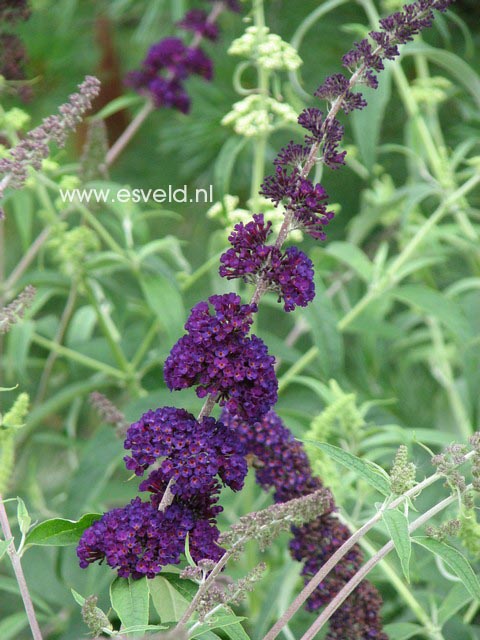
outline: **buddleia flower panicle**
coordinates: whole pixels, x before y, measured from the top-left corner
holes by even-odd
[[[240,296],[233,293],[212,296],[194,307],[185,325],[186,333],[174,346],[163,367],[165,380],[170,391],[194,387],[199,398],[209,397],[198,419],[181,408],[165,407],[146,413],[128,429],[125,443],[127,468],[142,477],[148,471],[138,490],[149,495],[148,502],[136,497],[128,506],[108,512],[84,532],[77,550],[81,566],[104,560],[122,576],[153,577],[167,564],[179,563],[187,540],[196,567],[187,573],[191,577],[205,576],[223,554],[222,544],[238,547],[250,536],[268,543],[277,528],[291,528],[291,556],[303,564],[302,573],[307,583],[352,534],[337,516],[334,500],[319,478],[313,475],[305,449],[272,409],[276,401],[278,385],[273,366],[274,360],[261,340],[250,332],[257,305],[242,304]],[[287,311],[307,304],[314,296],[312,261],[295,247],[281,248],[289,231],[298,227],[317,239],[325,240],[325,229],[333,217],[325,189],[307,177],[318,160],[334,170],[344,164],[346,153],[338,148],[345,132],[336,115],[365,107],[363,96],[353,90],[357,83],[377,86],[376,72],[382,69],[385,61],[398,55],[398,46],[432,23],[432,9],[446,10],[451,0],[418,0],[380,23],[380,31],[373,31],[342,59],[353,76],[331,75],[316,92],[317,99],[327,102],[328,112],[315,107],[305,109],[297,120],[306,132],[303,143],[289,142],[274,159],[275,173],[265,179],[260,192],[276,206],[283,204],[288,219],[275,244],[267,244],[273,230],[262,214],[236,225],[229,238],[231,246],[221,257],[220,275],[228,279],[239,278],[257,285],[253,300],[257,301],[266,290],[275,290]],[[150,48],[141,70],[130,78],[135,87],[153,96],[155,103],[187,111],[190,103],[183,83],[193,72],[209,80],[212,65],[198,45],[202,38],[214,40],[218,35],[210,16],[195,8],[179,24],[196,35],[190,48],[180,38],[168,38]],[[331,618],[326,640],[386,639],[380,620],[381,599],[375,588],[364,580]],[[217,500],[223,484],[237,491],[244,484],[247,457],[253,461],[259,486],[273,493],[274,505],[267,510],[247,516],[221,536],[215,522],[222,509]],[[314,612],[329,603],[357,572],[363,561],[360,548],[355,544],[310,596],[307,607]],[[452,448],[435,462],[457,489],[466,482],[454,467],[462,461],[466,451]],[[411,470],[401,449],[393,475],[407,468],[411,485]],[[207,417],[209,407],[217,402],[224,408],[220,420]],[[473,473],[477,483],[480,476],[480,453]],[[224,5],[238,11],[238,1],[229,0]],[[480,452],[480,439],[471,442]]]
[[[235,490],[241,490],[247,470],[243,446],[234,431],[230,428],[210,417],[203,418],[200,422],[191,414],[182,409],[171,407],[164,407],[144,414],[137,423],[130,425],[124,447],[131,450],[132,455],[125,457],[126,467],[141,476],[150,467],[161,459],[160,467],[152,473],[153,478],[161,476],[164,481],[174,480],[171,493],[187,498],[199,493],[209,493],[217,474],[224,484]],[[152,481],[151,477],[139,489],[147,488]]]
[[[242,415],[250,419],[259,419],[276,403],[278,383],[274,371],[274,358],[268,354],[267,346],[256,336],[247,336],[253,319],[252,315],[256,309],[256,305],[242,305],[240,297],[234,293],[219,296],[211,296],[207,302],[201,302],[194,307],[185,326],[188,333],[179,340],[173,348],[165,363],[164,374],[167,385],[171,390],[178,390],[195,386],[197,395],[202,398],[211,395],[217,398],[220,405],[227,407],[231,413]],[[213,307],[213,316],[209,311]]]
[[[107,423],[115,426],[119,435],[123,435],[124,438],[129,425],[125,418],[124,414],[103,394],[97,391],[93,391],[89,397],[90,403],[95,409],[103,420]]]
[[[116,569],[119,576],[137,579],[143,577],[154,578],[166,565],[179,563],[185,548],[185,542],[188,534],[190,552],[193,560],[200,560],[204,557],[210,557],[218,561],[224,551],[216,544],[220,532],[212,522],[215,516],[208,512],[204,513],[190,505],[177,501],[161,511],[150,501],[145,503],[138,497],[125,507],[114,509],[106,513],[83,533],[77,548],[77,553],[82,569],[96,561],[105,561],[111,568]]]
[[[248,454],[253,455],[257,482],[265,489],[274,491],[273,496],[276,503],[282,503],[318,492],[325,491],[319,478],[313,476],[308,457],[302,444],[296,439],[274,411],[270,411],[262,421],[252,424],[223,412],[221,420],[237,431]],[[290,550],[293,557],[303,564],[302,573],[307,583],[331,556],[351,535],[349,529],[339,521],[335,514],[335,502],[331,499],[320,516],[301,526],[293,526]],[[350,638],[351,629],[356,629],[354,638],[375,638],[387,640],[387,636],[381,631],[380,611],[381,599],[374,587],[365,581],[346,601],[332,617],[328,640]],[[314,611],[326,605],[358,570],[363,562],[362,554],[358,546],[354,546],[335,567],[335,571],[330,573],[307,600],[307,609]]]
[[[315,295],[313,263],[306,255],[295,247],[289,247],[284,253],[273,245],[267,245],[266,241],[271,233],[271,223],[265,223],[263,214],[253,215],[253,220],[246,224],[238,222],[229,238],[232,248],[226,251],[220,258],[221,265],[219,270],[220,276],[230,279],[240,278],[247,282],[256,284],[261,280],[264,286],[277,293],[279,301],[283,300],[285,312],[293,311],[297,306],[306,307]]]
[[[8,156],[0,159],[0,179],[4,183],[3,187],[7,186],[19,189],[27,179],[29,168],[40,169],[43,161],[49,154],[49,143],[54,142],[59,148],[64,146],[71,131],[73,131],[81,121],[86,112],[91,108],[93,99],[97,96],[100,90],[100,83],[98,79],[92,76],[87,76],[84,81],[79,87],[79,92],[71,95],[68,102],[59,108],[59,114],[45,118],[40,126],[30,131],[26,135],[15,147],[11,149]],[[2,186],[0,182],[0,199],[2,196]]]
[[[25,21],[30,17],[31,13],[28,0],[0,0],[0,23],[8,23],[13,24],[19,21]]]
[[[184,18],[177,23],[179,27],[197,34],[203,38],[213,41],[217,41],[219,34],[219,28],[217,24],[208,21],[208,13],[201,9],[191,9],[185,14]]]
[[[157,108],[172,108],[186,114],[190,111],[191,101],[184,82],[192,75],[197,75],[208,81],[213,80],[213,63],[211,59],[199,45],[203,39],[214,41],[218,40],[219,30],[215,21],[225,7],[235,12],[241,9],[236,1],[225,1],[215,0],[210,15],[202,9],[191,9],[186,14],[177,24],[181,29],[194,33],[194,39],[192,45],[187,45],[182,38],[169,36],[154,44],[149,49],[140,69],[128,73],[124,83],[143,95],[149,96]]]
[[[24,315],[26,311],[32,304],[37,290],[29,284],[20,294],[20,295],[7,306],[1,309],[0,310],[0,335],[8,332]]]

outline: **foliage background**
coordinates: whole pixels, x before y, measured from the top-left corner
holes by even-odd
[[[435,141],[441,176],[435,176],[417,127],[418,119],[410,115],[394,78],[382,77],[384,103],[374,98],[372,107],[347,124],[347,143],[356,162],[343,171],[325,174],[322,181],[341,211],[331,226],[327,244],[304,243],[317,268],[319,294],[312,308],[284,318],[272,297],[261,311],[256,330],[281,360],[279,412],[297,436],[303,438],[313,422],[328,440],[388,467],[399,443],[408,442],[420,477],[430,473],[427,452],[412,443],[414,437],[434,449],[464,437],[478,424],[480,405],[479,191],[460,203],[470,222],[451,214],[430,232],[401,284],[410,288],[383,294],[341,332],[338,323],[395,258],[435,208],[436,197],[427,187],[438,178],[444,187],[479,165],[478,144],[480,134],[479,21],[476,3],[456,3],[457,22],[439,19],[423,40],[453,54],[440,66],[419,53],[403,56],[402,65],[420,115]],[[2,296],[6,302],[28,283],[39,289],[32,313],[2,341],[1,385],[29,392],[33,405],[25,427],[19,435],[15,471],[8,494],[23,497],[34,520],[57,516],[72,518],[124,504],[134,493],[122,464],[122,445],[111,427],[102,424],[87,400],[90,392],[98,389],[115,401],[131,422],[147,409],[171,403],[196,412],[200,402],[188,392],[171,396],[163,383],[162,365],[193,303],[227,287],[216,274],[216,256],[226,244],[226,234],[201,205],[173,205],[167,210],[120,205],[67,211],[58,206],[58,185],[77,172],[81,131],[66,152],[56,152],[48,179],[33,178],[24,192],[12,194],[7,203],[0,258],[4,284]],[[7,96],[3,108],[26,108],[34,125],[54,110],[88,73],[109,74],[101,65],[101,48],[95,38],[95,20],[107,16],[122,71],[134,68],[143,57],[147,45],[170,33],[189,3],[177,0],[113,0],[109,2],[35,0],[31,19],[18,29],[29,53],[28,76],[36,78],[34,98],[27,106]],[[193,112],[187,117],[167,111],[155,111],[110,173],[116,184],[143,187],[215,185],[217,199],[222,196],[226,156],[235,142],[233,132],[218,123],[237,98],[231,82],[237,60],[225,55],[229,44],[246,26],[234,14],[222,17],[223,41],[211,50],[217,72],[213,86],[192,79]],[[107,588],[112,573],[104,566],[78,570],[73,546],[65,549],[31,548],[23,562],[42,622],[52,640],[78,640],[86,631],[69,589],[102,596],[98,605],[108,609]],[[341,57],[367,20],[360,2],[347,2],[328,14],[309,31],[301,48],[303,85],[310,94],[327,74],[339,71]],[[299,587],[298,566],[289,558],[285,536],[268,552],[269,574],[245,607],[251,639],[259,639]],[[454,585],[430,559],[418,553],[408,589],[433,617]],[[322,459],[317,466],[337,490],[337,499],[354,523],[362,520],[369,507],[366,486]],[[1,564],[0,639],[27,638],[26,621],[7,563]],[[298,2],[267,1],[267,25],[289,42],[301,21],[320,4],[314,0]],[[269,502],[250,479],[244,492],[224,495],[223,526]],[[415,618],[381,567],[371,575],[385,597],[385,621],[397,623]],[[480,638],[475,613],[465,622],[466,608],[443,610],[445,637]],[[250,191],[252,148],[247,145],[236,160],[228,191],[247,201]],[[51,237],[17,281],[8,279],[37,236],[47,228]],[[277,149],[293,135],[283,129],[268,140],[267,172]],[[253,545],[231,573],[240,576],[260,560]],[[304,102],[284,79],[283,94],[300,110]],[[290,629],[297,638],[310,618],[303,612]],[[2,412],[11,404],[18,391],[1,394]],[[85,366],[83,355],[116,370]],[[386,538],[381,528],[370,537],[374,546]],[[333,379],[348,396],[348,400],[328,382]],[[293,329],[298,338],[294,344],[285,341]],[[330,423],[322,412],[332,404]],[[387,562],[401,575],[394,557]],[[441,158],[439,140],[449,152]],[[146,335],[145,353],[137,353]],[[90,228],[88,236],[72,233]]]

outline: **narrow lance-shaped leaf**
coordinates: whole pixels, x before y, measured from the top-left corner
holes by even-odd
[[[432,538],[419,536],[411,538],[415,543],[430,551],[442,559],[445,563],[457,576],[462,582],[465,587],[475,599],[480,600],[480,583],[478,578],[467,559],[455,548],[441,541]]]
[[[409,522],[407,517],[401,512],[395,509],[387,509],[382,516],[390,536],[395,546],[395,549],[400,560],[403,572],[407,581],[410,582],[410,570],[409,568],[412,550],[411,545],[411,539],[409,531]]]
[[[364,460],[334,445],[326,443],[320,443],[312,441],[304,441],[314,446],[318,447],[333,459],[354,472],[371,486],[387,497],[391,493],[389,480],[386,472],[377,465],[369,461]]]

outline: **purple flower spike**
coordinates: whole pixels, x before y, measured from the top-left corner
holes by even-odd
[[[183,63],[187,48],[181,39],[176,37],[168,37],[151,46],[143,63],[144,67],[155,73],[163,69],[167,69],[173,72],[177,77],[185,74],[178,71],[180,67]]]
[[[171,492],[187,499],[198,493],[209,493],[215,478],[218,474],[225,484],[234,490],[241,490],[247,471],[247,467],[243,454],[243,448],[235,433],[223,424],[210,417],[198,422],[193,415],[184,410],[171,407],[164,407],[154,411],[150,411],[143,415],[138,422],[132,424],[128,430],[124,446],[132,451],[132,456],[125,456],[126,468],[132,470],[138,475],[143,475],[146,469],[162,458],[159,470],[152,473],[153,477],[161,477],[163,481],[175,480]],[[151,477],[140,486],[140,490],[147,490],[153,479]]]
[[[200,9],[193,9],[188,11],[182,20],[178,22],[178,26],[186,30],[196,33],[209,40],[214,41],[218,40],[219,30],[217,25],[208,21],[208,14],[204,11]]]
[[[210,512],[202,513],[200,509],[178,502],[169,506],[162,512],[151,502],[143,502],[137,497],[126,507],[113,509],[105,514],[83,533],[77,548],[77,554],[82,568],[86,568],[91,563],[105,560],[109,566],[116,569],[119,576],[137,579],[146,576],[153,579],[165,566],[179,563],[184,550],[187,535],[189,535],[191,555],[197,561],[206,558],[218,561],[222,554],[222,550],[216,543],[220,533],[213,523]]]
[[[191,47],[186,50],[185,61],[185,65],[189,73],[198,75],[209,81],[213,79],[213,64],[211,59],[198,47]]]
[[[219,270],[220,276],[229,279],[242,277],[246,282],[256,282],[255,276],[260,276],[273,247],[264,244],[272,232],[270,222],[265,223],[263,214],[253,215],[253,221],[246,224],[238,223],[229,237],[232,248],[223,254],[220,259],[221,266]]]
[[[284,309],[288,312],[292,311],[298,306],[305,307],[315,298],[315,288],[313,280],[314,276],[313,263],[303,252],[294,247],[289,247],[283,256],[276,260],[274,255],[272,260],[271,275],[272,281],[278,286],[280,297],[284,302]]]
[[[263,214],[253,215],[253,220],[245,225],[241,223],[237,224],[229,238],[232,248],[225,252],[220,259],[221,265],[219,271],[220,275],[228,279],[241,278],[246,282],[256,283],[261,279],[273,291],[279,294],[279,301],[283,299],[285,311],[292,311],[298,306],[306,306],[314,298],[315,292],[313,280],[314,274],[312,262],[305,254],[294,247],[289,248],[283,253],[272,245],[265,245],[266,240],[271,233],[271,223],[265,224]]]
[[[262,421],[251,424],[223,413],[221,420],[236,430],[243,443],[246,451],[254,456],[257,482],[266,490],[274,489],[273,497],[277,504],[311,494],[323,487],[320,479],[313,476],[308,458],[302,444],[296,439],[274,411],[270,411]],[[333,500],[329,511],[306,525],[292,528],[293,537],[290,543],[291,554],[297,560],[304,563],[302,574],[307,582],[343,543],[351,535],[347,527],[340,522],[334,513],[336,508]],[[379,615],[381,599],[374,587],[365,581],[345,602],[331,619],[329,632],[325,640],[345,640],[349,638],[375,638],[379,640],[389,640],[382,631]],[[362,553],[356,545],[350,551],[310,596],[306,607],[314,612],[327,604],[356,572],[362,563]]]
[[[341,99],[341,107],[346,114],[356,109],[362,109],[367,106],[367,102],[360,93],[355,93],[349,90],[349,81],[343,74],[336,74],[327,78],[323,84],[315,91],[315,96],[333,103],[336,99]]]
[[[283,201],[294,214],[294,227],[302,229],[316,239],[325,240],[324,226],[328,225],[333,216],[333,212],[327,210],[327,195],[321,184],[314,185],[309,179],[302,178],[299,170],[295,169],[289,173],[286,168],[277,165],[275,175],[266,178],[261,188],[261,194],[273,201],[276,206]],[[329,154],[329,162],[339,161],[343,156],[337,152],[333,142],[331,147],[324,152]]]
[[[255,336],[247,337],[253,319],[252,314],[257,308],[253,305],[242,305],[240,297],[235,294],[226,294],[222,296],[211,296],[208,302],[201,302],[193,308],[185,327],[188,333],[177,342],[166,361],[164,371],[167,386],[172,390],[177,390],[195,386],[197,395],[202,398],[212,394],[217,397],[221,406],[226,406],[231,413],[241,415],[250,419],[260,419],[276,402],[278,384],[273,367],[274,361],[263,342]],[[211,316],[209,302],[213,306],[215,314]]]

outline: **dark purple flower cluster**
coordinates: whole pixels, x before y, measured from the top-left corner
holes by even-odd
[[[185,80],[192,75],[197,75],[209,81],[213,78],[213,62],[198,45],[203,38],[212,41],[217,40],[219,31],[215,21],[225,7],[235,11],[241,9],[236,1],[226,2],[215,0],[212,11],[209,15],[201,9],[193,9],[188,11],[182,20],[177,23],[179,27],[195,34],[192,46],[187,46],[181,38],[175,37],[168,37],[151,46],[142,64],[141,69],[128,73],[125,80],[126,84],[140,93],[150,96],[156,107],[173,108],[183,113],[189,113],[191,103],[189,95],[185,88]]]
[[[454,0],[417,0],[411,4],[404,6],[403,11],[396,12],[380,21],[381,30],[369,32],[371,42],[366,38],[354,44],[354,48],[343,57],[343,65],[347,68],[358,73],[358,80],[376,89],[378,82],[375,73],[384,69],[384,59],[391,60],[399,55],[398,45],[404,44],[412,40],[414,36],[432,25],[434,18],[433,10],[444,12]],[[338,96],[349,92],[349,87],[339,87]]]
[[[25,84],[18,84],[18,81],[26,80],[25,65],[27,58],[25,46],[20,38],[16,35],[5,30],[6,25],[14,25],[18,22],[27,20],[30,16],[31,12],[27,0],[0,0],[0,23],[1,27],[0,36],[0,75],[8,81],[16,81],[17,86],[16,89],[18,93],[23,100],[31,99],[32,93],[31,87]]]
[[[206,557],[217,560],[221,557],[223,551],[216,543],[219,536],[219,531],[214,523],[220,507],[213,507],[202,504],[187,504],[178,500],[160,512],[154,501],[144,502],[138,497],[125,507],[114,509],[106,513],[83,533],[77,548],[77,555],[83,568],[96,561],[106,561],[109,566],[116,569],[119,576],[137,579],[145,576],[152,578],[159,573],[164,566],[171,564],[178,564],[188,535],[190,552],[196,562]]]
[[[274,411],[270,411],[262,421],[251,425],[224,412],[221,420],[237,431],[247,453],[253,455],[257,481],[265,490],[274,489],[274,502],[284,502],[313,493],[322,487],[321,481],[313,476],[307,455],[302,445],[285,426]],[[292,527],[293,538],[290,544],[292,556],[297,560],[304,563],[302,574],[307,582],[350,535],[348,528],[334,515],[335,505],[332,501],[330,510],[312,522],[300,527]],[[381,630],[379,615],[381,600],[376,591],[369,583],[365,582],[344,604],[332,618],[328,640],[351,638],[355,640],[362,638],[376,638],[380,640],[388,640]],[[313,593],[306,605],[313,612],[328,603],[357,571],[362,561],[362,554],[356,545],[342,560]]]
[[[292,311],[298,306],[306,307],[313,298],[315,294],[313,265],[310,259],[302,252],[295,247],[290,247],[284,253],[273,245],[267,245],[266,241],[271,233],[271,223],[265,223],[263,214],[253,215],[253,220],[246,224],[238,223],[229,237],[232,248],[226,251],[220,258],[221,265],[219,271],[220,275],[228,279],[241,278],[246,282],[257,283],[261,278],[265,286],[279,294],[279,301],[283,299],[285,312]]]
[[[413,35],[430,26],[433,20],[433,8],[444,12],[453,0],[418,0],[412,4],[404,6],[403,12],[398,12],[380,21],[382,31],[372,31],[369,35],[374,45],[367,39],[355,44],[354,48],[343,57],[343,65],[355,73],[350,80],[344,74],[335,74],[328,77],[314,94],[330,103],[331,109],[327,117],[317,108],[307,108],[299,115],[298,123],[309,132],[303,145],[292,142],[279,153],[275,161],[276,173],[264,181],[260,193],[274,202],[276,206],[281,202],[293,213],[296,226],[304,229],[314,238],[325,239],[324,227],[334,214],[327,211],[326,196],[321,185],[313,185],[307,177],[318,155],[324,164],[332,169],[337,169],[345,163],[346,151],[338,151],[345,130],[335,116],[340,109],[347,113],[357,109],[362,109],[368,104],[361,93],[351,91],[355,84],[364,83],[376,89],[378,82],[374,72],[384,69],[383,60],[393,58],[399,54],[398,46],[412,39]]]
[[[361,94],[350,91],[350,80],[342,74],[334,74],[326,79],[323,85],[318,88],[314,95],[333,104],[341,95],[341,107],[346,114],[357,109],[362,109],[368,104]]]
[[[209,493],[218,475],[226,485],[235,490],[241,489],[247,472],[247,467],[242,446],[233,430],[210,417],[205,417],[199,423],[193,415],[182,409],[171,407],[164,407],[145,413],[138,422],[133,423],[128,430],[124,446],[133,453],[125,458],[126,468],[142,476],[146,469],[162,458],[160,468],[153,472],[154,479],[160,477],[164,480],[175,480],[171,493],[189,499],[197,493]],[[139,490],[148,490],[153,480],[149,478]]]
[[[152,98],[157,107],[172,107],[184,113],[188,112],[190,108],[190,99],[184,87],[183,81],[194,73],[208,80],[213,78],[213,66],[209,57],[198,47],[187,47],[180,38],[168,37],[151,47],[143,63],[141,70],[132,72],[126,77],[126,83],[137,91],[148,93]]]
[[[254,335],[246,337],[253,319],[252,314],[256,309],[256,305],[242,305],[240,298],[235,293],[209,297],[209,302],[201,302],[194,307],[185,326],[188,333],[175,344],[165,363],[164,374],[166,382],[171,391],[196,386],[196,394],[201,398],[212,395],[234,415],[240,415],[251,420],[261,419],[276,402],[278,384],[274,370],[274,358],[270,356],[264,343]],[[209,303],[215,310],[211,316]]]
[[[31,12],[28,0],[0,0],[0,23],[14,23],[27,20],[30,16]]]
[[[178,26],[186,30],[190,31],[208,40],[215,41],[218,39],[219,31],[218,25],[208,20],[208,14],[201,9],[193,9],[188,11],[182,20],[178,22]]]
[[[102,518],[84,532],[77,549],[81,567],[85,568],[91,563],[105,560],[112,568],[116,568],[119,576],[138,578],[145,576],[152,578],[166,565],[179,563],[189,535],[189,550],[195,562],[207,558],[217,562],[224,550],[218,545],[219,530],[216,526],[216,518],[223,508],[217,504],[221,485],[217,477],[235,491],[241,489],[248,469],[243,444],[234,430],[213,418],[205,418],[200,422],[184,410],[171,407],[164,407],[145,414],[128,429],[124,447],[131,450],[132,455],[125,457],[127,469],[134,470],[137,475],[142,475],[148,467],[160,461],[159,466],[139,486],[140,491],[151,492],[150,500],[144,503],[139,497],[123,508],[118,508],[104,514]],[[169,491],[174,497],[174,501],[169,500],[166,506],[161,502]]]
[[[295,167],[291,172],[287,167],[291,165],[298,156],[294,145],[290,147],[293,156],[288,156],[288,148],[283,150],[276,160],[276,168],[275,175],[267,177],[262,185],[260,193],[272,201],[276,206],[282,202],[292,211],[294,216],[292,227],[302,229],[314,238],[324,240],[326,236],[324,230],[334,216],[333,212],[327,210],[327,195],[321,183],[315,185],[307,178],[302,176],[302,171]]]

